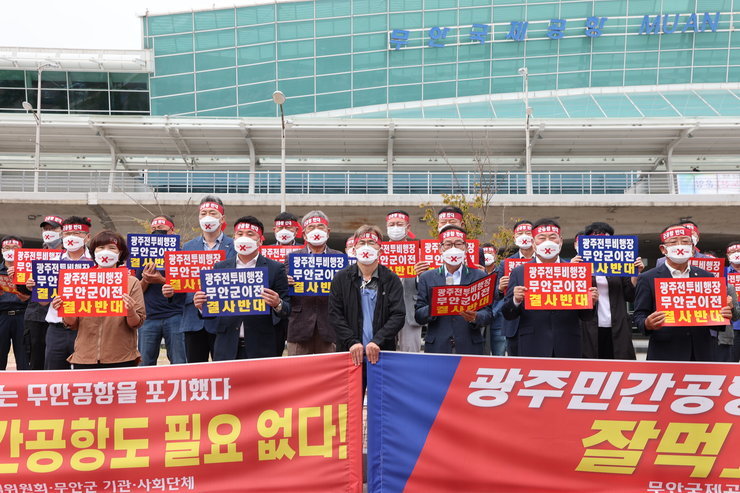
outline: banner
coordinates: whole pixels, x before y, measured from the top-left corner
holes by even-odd
[[[87,260],[34,260],[32,263],[32,274],[35,284],[31,294],[31,301],[36,302],[51,302],[57,295],[57,289],[59,278],[59,271],[62,269],[80,269],[92,267],[94,262]]]
[[[728,273],[727,276],[727,283],[735,287],[736,291],[739,297],[740,295],[740,273]]]
[[[431,312],[431,316],[435,316],[456,315],[464,311],[477,311],[493,302],[496,284],[496,274],[492,274],[468,285],[448,286],[437,286],[432,288]]]
[[[719,314],[722,307],[727,305],[727,288],[723,279],[713,278],[654,278],[656,311],[662,311],[666,312],[665,326],[691,326],[714,325],[726,325],[730,322]]]
[[[15,294],[19,294],[19,293],[11,277],[7,275],[0,275],[0,290],[4,292]]]
[[[593,264],[593,275],[629,277],[637,275],[634,263],[638,257],[638,236],[616,236],[597,235],[593,236],[578,236],[578,253],[583,262]]]
[[[530,259],[524,258],[505,258],[504,261],[504,276],[510,276],[512,270],[518,266],[525,264],[533,260],[534,259],[528,258]]]
[[[55,260],[61,257],[63,250],[45,249],[24,249],[22,248],[15,251],[15,266],[14,283],[17,285],[24,285],[28,279],[32,274],[32,260]]]
[[[697,257],[693,257],[689,260],[689,264],[704,270],[708,272],[716,277],[722,277],[724,270],[724,258],[711,258]]]
[[[125,316],[127,312],[123,299],[123,294],[128,292],[128,281],[129,271],[124,267],[119,268],[99,269],[72,269],[59,271],[58,292],[63,301],[59,312],[60,316],[80,317]]]
[[[165,252],[165,275],[166,283],[171,285],[175,292],[195,292],[200,290],[200,271],[203,269],[209,269],[216,263],[225,260],[225,252],[221,250],[216,251],[191,251]]]
[[[331,288],[331,282],[335,274],[349,264],[347,255],[343,254],[292,254],[289,258],[290,262],[288,275],[293,277],[294,284],[290,286],[289,292],[290,296],[328,296]]]
[[[525,309],[538,310],[589,309],[593,308],[593,302],[589,292],[592,282],[592,265],[587,263],[528,263],[524,268],[524,285],[528,288],[525,297]]]
[[[402,241],[398,242],[383,242],[380,257],[380,263],[388,268],[401,278],[416,278],[416,272],[414,266],[418,263],[419,245],[419,241]]]
[[[420,262],[428,262],[431,270],[442,265],[441,255],[439,249],[439,240],[435,239],[430,240],[421,240],[419,249],[418,260]],[[468,261],[467,265],[474,268],[479,262],[479,240],[469,239],[467,241],[467,251]]]
[[[267,285],[268,272],[266,268],[248,268],[238,269],[201,270],[200,274],[201,280],[201,287],[208,297],[208,301],[204,305],[204,316],[229,316],[269,314],[269,308],[262,296],[262,291]]]
[[[564,493],[686,493],[740,491],[740,368],[737,364],[613,361],[578,359],[536,359],[381,352],[378,364],[368,366],[368,492],[373,493],[448,493],[453,492]]]
[[[298,250],[304,247],[303,245],[280,245],[264,246],[264,245],[260,247],[260,254],[267,258],[274,260],[281,263],[285,263],[288,253]]]
[[[165,253],[169,251],[176,251],[180,249],[180,236],[175,234],[173,235],[149,234],[127,234],[127,244],[129,251],[129,256],[127,262],[128,268],[137,269],[144,267],[148,262],[154,262],[156,269],[163,270],[165,265]]]
[[[272,491],[318,493],[337,492],[362,493],[362,411],[361,390],[362,368],[353,366],[347,353],[299,357],[106,370],[19,372],[0,383],[0,492],[93,493],[195,492],[200,493],[268,492]]]

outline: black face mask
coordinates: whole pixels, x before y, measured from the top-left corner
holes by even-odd
[[[154,230],[153,229],[152,234],[159,235],[166,235],[167,233],[167,231],[163,230]]]

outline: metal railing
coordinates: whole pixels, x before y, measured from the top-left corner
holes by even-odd
[[[34,192],[34,180],[38,174],[38,191],[48,193],[126,192],[191,193],[231,193],[280,194],[280,173],[276,171],[257,171],[253,173],[240,170],[207,171],[195,170],[139,170],[135,171],[81,170],[53,170],[1,169],[0,174],[0,192]],[[289,171],[286,175],[286,191],[290,194],[401,194],[437,195],[444,193],[476,193],[481,189],[486,193],[505,195],[526,195],[526,173],[522,171],[506,171],[482,174],[475,172],[395,172],[391,175],[385,172],[339,171],[306,171]],[[618,172],[588,171],[582,172],[541,171],[531,173],[534,195],[646,194],[650,195],[676,193],[687,194],[727,194],[740,193],[740,172],[716,173],[679,173],[626,171]]]

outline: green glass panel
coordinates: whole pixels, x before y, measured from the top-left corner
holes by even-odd
[[[534,39],[527,42],[527,57],[544,56],[551,56],[557,53],[557,45],[558,41],[554,41],[547,38],[542,39]]]
[[[632,85],[652,85],[657,83],[657,70],[653,69],[644,69],[642,70],[630,70],[626,71],[625,76],[625,85],[629,86]]]
[[[388,4],[389,11],[394,12],[398,11],[419,10],[423,10],[423,0],[389,0],[389,6]]]
[[[662,0],[631,0],[629,3],[629,11],[630,15],[653,15],[659,13],[661,9]]]
[[[660,94],[630,94],[629,97],[632,101],[646,117],[671,117],[680,116]]]
[[[271,101],[267,102],[263,102],[244,105],[238,107],[238,113],[239,117],[277,117],[277,106]]]
[[[352,38],[348,36],[343,37],[338,37],[322,39],[316,39],[316,56],[339,54],[342,53],[350,53],[352,50]]]
[[[140,90],[148,90],[149,84],[149,74],[141,73],[109,73],[111,89]]]
[[[351,100],[352,96],[350,92],[348,91],[339,93],[323,95],[316,95],[316,110],[317,112],[348,108],[351,107]]]
[[[559,71],[562,72],[584,71],[589,70],[591,62],[591,55],[568,55],[568,56],[559,56]],[[531,62],[528,59],[527,63],[527,67],[530,67]],[[532,73],[531,68],[529,73]]]
[[[402,84],[410,84],[422,82],[422,67],[409,67],[407,68],[397,68],[389,70],[389,84],[393,85]]]
[[[425,48],[421,50],[415,50],[423,52],[423,58],[425,64],[441,63],[446,62],[455,62],[457,59],[457,52],[456,47],[452,46],[441,48]]]
[[[457,107],[453,105],[446,105],[444,106],[436,106],[426,107],[422,108],[423,112],[423,117],[427,119],[459,119]]]
[[[529,74],[535,74],[556,73],[558,65],[558,58],[553,56],[537,58],[528,58],[526,67],[529,69]]]
[[[338,55],[340,56],[321,57],[316,59],[316,74],[323,74],[349,72],[351,71],[351,55]]]
[[[699,66],[715,65],[726,66],[727,62],[727,49],[715,49],[713,50],[696,50],[694,54],[694,65]]]
[[[508,75],[513,75],[517,73],[518,69],[523,66],[522,60],[512,59],[506,60],[494,60],[492,63],[492,71],[493,75],[497,76]]]
[[[114,112],[138,112],[149,113],[149,97],[147,93],[142,92],[120,91],[110,91],[111,110]]]
[[[236,13],[237,25],[241,26],[244,25],[251,25],[272,22],[276,19],[274,14],[275,6],[273,4],[259,6],[240,8],[236,9]]]
[[[594,54],[592,58],[592,67],[594,70],[598,70],[616,68],[621,68],[624,64],[624,53],[616,53],[612,54]]]
[[[553,75],[548,74],[544,75],[529,75],[529,91],[550,90],[555,89],[556,79]]]
[[[717,83],[726,82],[726,75],[727,71],[726,67],[703,67],[699,68],[693,68],[692,83]]]
[[[678,110],[682,116],[696,117],[709,116],[718,116],[717,112],[716,112],[696,95],[694,92],[686,91],[679,92],[666,92],[662,95]]]
[[[278,43],[278,55],[280,59],[301,58],[314,56],[314,45],[313,40],[285,42]]]
[[[341,18],[337,19],[325,19],[317,20],[315,26],[316,37],[342,35],[351,33],[351,22],[349,18]]]
[[[525,108],[522,101],[493,101],[492,104],[497,118],[523,118],[525,115]]]
[[[593,14],[594,4],[590,1],[585,1],[583,2],[562,2],[561,7],[560,16],[565,19],[576,18],[582,18],[591,16]]]
[[[522,58],[524,55],[524,43],[515,43],[511,42],[509,43],[495,43],[492,48],[492,54],[493,58],[497,59],[506,58]]]
[[[591,53],[591,42],[589,38],[585,36],[575,38],[563,39],[558,42],[558,46],[560,55]]]
[[[567,114],[557,98],[544,98],[540,99],[530,100],[530,104],[533,109],[533,118],[567,118]]]
[[[314,74],[314,59],[302,59],[304,60],[287,61],[278,63],[278,73],[280,79],[286,78],[301,77],[309,76]]]
[[[389,103],[413,101],[419,101],[422,97],[422,88],[421,84],[416,84],[414,85],[389,87]]]
[[[180,55],[155,58],[155,75],[158,76],[176,74],[180,73],[193,72],[194,68],[194,62],[192,53],[185,55]]]
[[[489,102],[481,102],[480,103],[458,104],[458,111],[461,118],[480,119],[489,119],[494,118],[493,110]]]
[[[221,118],[225,117],[232,118],[237,117],[237,106],[231,106],[233,107],[222,108],[211,110],[198,110],[198,117],[210,118],[221,117]]]
[[[388,62],[391,67],[400,67],[416,65],[422,65],[422,49],[415,49],[411,50],[389,51],[389,58]]]
[[[693,38],[696,37],[692,34],[682,34],[663,35],[661,37],[661,51],[679,49],[683,49],[685,50],[692,49],[693,45]]]
[[[312,19],[314,16],[314,2],[302,2],[298,3],[277,3],[277,13],[278,21],[287,21],[307,19]]]
[[[626,54],[626,68],[655,68],[658,64],[658,52],[630,52]]]
[[[485,94],[489,93],[490,84],[490,80],[487,78],[483,79],[478,79],[462,81],[458,81],[458,87],[457,91],[459,97],[467,96]]]
[[[356,114],[351,116],[351,118],[360,119],[387,119],[387,111],[382,111],[380,112],[376,112]]]
[[[522,79],[519,75],[515,77],[493,77],[491,80],[491,93],[497,93],[522,92]]]
[[[353,55],[353,66],[354,70],[361,70],[386,67],[387,63],[388,52],[383,51],[373,53],[357,54]]]
[[[490,6],[491,3],[490,0],[459,0],[459,3],[460,7],[475,6]]]
[[[352,19],[354,33],[356,34],[360,33],[377,32],[385,32],[388,30],[387,25],[387,15],[368,15],[366,16],[357,16]]]
[[[657,51],[659,42],[659,36],[655,35],[629,35],[626,40],[627,46],[627,51]],[[637,32],[634,30],[629,31],[632,33]]]
[[[314,34],[314,22],[312,21],[290,22],[283,22],[278,24],[278,40],[282,41],[300,39],[313,38]]]
[[[194,22],[196,30],[207,30],[234,27],[235,19],[235,13],[234,8],[230,9],[210,11],[202,11],[194,13]]]
[[[287,80],[280,80],[278,84],[279,88],[286,96],[289,99],[293,97],[311,94],[315,93],[315,79],[312,77],[306,77],[306,78]]]
[[[335,75],[319,77],[316,78],[316,84],[317,92],[322,93],[336,92],[350,90],[352,85],[352,74],[342,74],[340,75]],[[354,76],[359,76],[359,73]]]
[[[353,84],[354,88],[358,88],[360,89],[365,88],[385,86],[387,85],[387,71],[384,69],[378,70],[360,72],[356,72],[353,74],[354,80]]]
[[[41,84],[42,88],[47,88],[60,89],[67,88],[67,73],[63,71],[42,71]],[[29,87],[37,88],[38,84],[38,71],[32,71],[26,72],[27,76],[27,80],[29,80]]]
[[[182,95],[153,99],[151,101],[151,114],[156,116],[173,115],[192,112],[195,110],[195,94],[185,94],[187,95]]]
[[[740,47],[740,31],[735,31],[731,33],[730,40],[730,46],[734,48],[736,48]]]
[[[690,66],[692,61],[692,51],[688,50],[681,51],[662,51],[660,57],[660,67]]]
[[[658,84],[672,84],[689,83],[691,80],[691,68],[671,68],[669,69],[660,69],[658,75]]]
[[[309,97],[295,98],[291,98],[287,100],[284,106],[286,113],[291,115],[309,113],[315,113],[315,99],[314,95]]]
[[[316,17],[319,18],[334,17],[347,16],[351,14],[351,1],[333,0],[315,0],[315,9]]]
[[[237,49],[238,59],[238,65],[245,65],[271,61],[275,61],[275,47],[272,43],[268,45],[264,45],[251,47],[246,47]]]
[[[387,35],[384,31],[383,33],[359,35],[355,35],[353,41],[354,52],[361,52],[381,50],[387,49],[387,43],[388,39]]]
[[[456,96],[456,86],[455,82],[443,82],[439,83],[425,83],[423,86],[423,99],[427,100],[434,99],[452,98]]]
[[[424,67],[424,81],[427,82],[456,80],[456,64],[445,64],[443,65],[429,65]]]
[[[389,26],[389,30],[398,29],[402,30],[419,29],[423,27],[423,16],[421,12],[411,13],[390,14]]]
[[[232,28],[227,30],[211,31],[207,32],[195,33],[195,47],[196,51],[210,50],[235,46],[235,32]]]
[[[457,10],[429,10],[428,5],[424,14],[424,21],[425,27],[431,28],[432,27],[449,27],[458,25],[457,14]],[[449,38],[453,35],[452,30],[448,34]]]
[[[195,57],[197,70],[205,70],[228,67],[236,65],[236,53],[235,49],[226,49],[228,50],[223,50],[199,53],[196,53]]]
[[[414,119],[423,118],[423,112],[421,108],[409,108],[405,109],[389,110],[389,118],[412,118]]]
[[[76,110],[93,111],[103,111],[109,114],[109,106],[108,91],[76,90],[69,90],[69,109],[72,111]]]
[[[529,2],[527,12],[527,20],[531,21],[536,20],[549,20],[558,17],[558,4],[550,2],[537,5],[533,2]]]
[[[730,67],[729,73],[728,80],[740,80],[740,67]]]
[[[196,73],[196,86],[198,91],[232,86],[236,85],[236,69],[230,68],[229,69],[201,72]]]
[[[593,41],[593,52],[605,52],[624,51],[625,47],[625,39],[623,35],[609,37],[605,36],[597,38]]]
[[[740,100],[729,91],[702,91],[700,93],[701,97],[723,116],[740,116]]]
[[[193,50],[193,34],[183,34],[185,35],[164,36],[153,38],[154,42],[154,50],[155,56],[192,52]]]
[[[236,92],[236,88],[232,87],[227,89],[222,89],[211,91],[203,91],[196,93],[197,111],[223,107],[235,105],[237,100]]]
[[[615,118],[642,117],[642,115],[630,100],[625,95],[619,94],[603,94],[599,95],[595,95],[594,97],[608,118]]]
[[[149,21],[149,27],[148,34],[152,36],[156,35],[189,32],[193,30],[193,21],[191,13],[186,13],[182,14],[157,16],[152,16],[148,17]]]
[[[192,74],[181,75],[168,77],[159,77],[151,79],[151,96],[154,97],[176,94],[194,91],[194,78]]]
[[[457,8],[457,0],[425,0],[424,7],[427,10],[438,9],[442,9]]]
[[[252,84],[240,86],[238,88],[238,104],[270,100],[271,102],[272,94],[276,89],[276,82],[271,82]]]
[[[459,22],[461,26],[472,26],[472,24],[489,24],[491,21],[491,7],[482,8],[460,9],[459,14]]]
[[[488,43],[483,45],[479,44],[471,45],[465,45],[457,47],[458,51],[458,56],[460,61],[473,60],[491,60],[491,54],[492,44]]]
[[[596,87],[622,86],[623,76],[623,71],[619,70],[620,71],[593,71],[591,75],[591,86]]]
[[[108,74],[104,72],[69,72],[68,75],[70,89],[93,89],[108,90]]]
[[[353,101],[354,99],[353,107],[357,108],[357,107],[377,105],[386,103],[386,88],[378,88],[376,89],[357,90],[353,91]]]
[[[486,77],[490,75],[490,62],[471,62],[469,63],[460,63],[458,66],[458,75],[459,79],[469,79],[473,78]]]
[[[525,9],[523,5],[511,6],[501,6],[494,4],[493,13],[494,22],[505,22],[507,25],[497,29],[505,34],[508,33],[508,23],[515,22],[526,21]]]
[[[355,16],[361,14],[366,14],[386,12],[388,7],[387,6],[387,0],[353,0],[353,13]]]
[[[269,24],[269,25],[241,28],[237,29],[237,44],[240,45],[256,44],[261,43],[270,42],[275,40],[275,24]]]
[[[601,118],[605,116],[594,100],[589,96],[571,96],[558,98],[567,111],[570,118]]]
[[[589,72],[583,71],[572,73],[562,73],[558,74],[557,88],[559,89],[580,88],[589,87]]]
[[[732,49],[731,51],[730,49],[730,54],[729,61],[730,65],[740,65],[740,49]]]

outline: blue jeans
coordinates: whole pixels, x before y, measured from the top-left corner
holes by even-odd
[[[496,329],[491,328],[490,334],[491,354],[495,356],[503,356],[505,355],[507,339],[503,334],[503,329],[500,328]]]
[[[181,364],[186,363],[184,335],[180,330],[182,315],[178,314],[168,318],[160,319],[146,319],[144,323],[138,330],[138,347],[142,357],[141,366],[152,366],[157,364],[162,339],[164,339],[168,358],[171,364]]]

